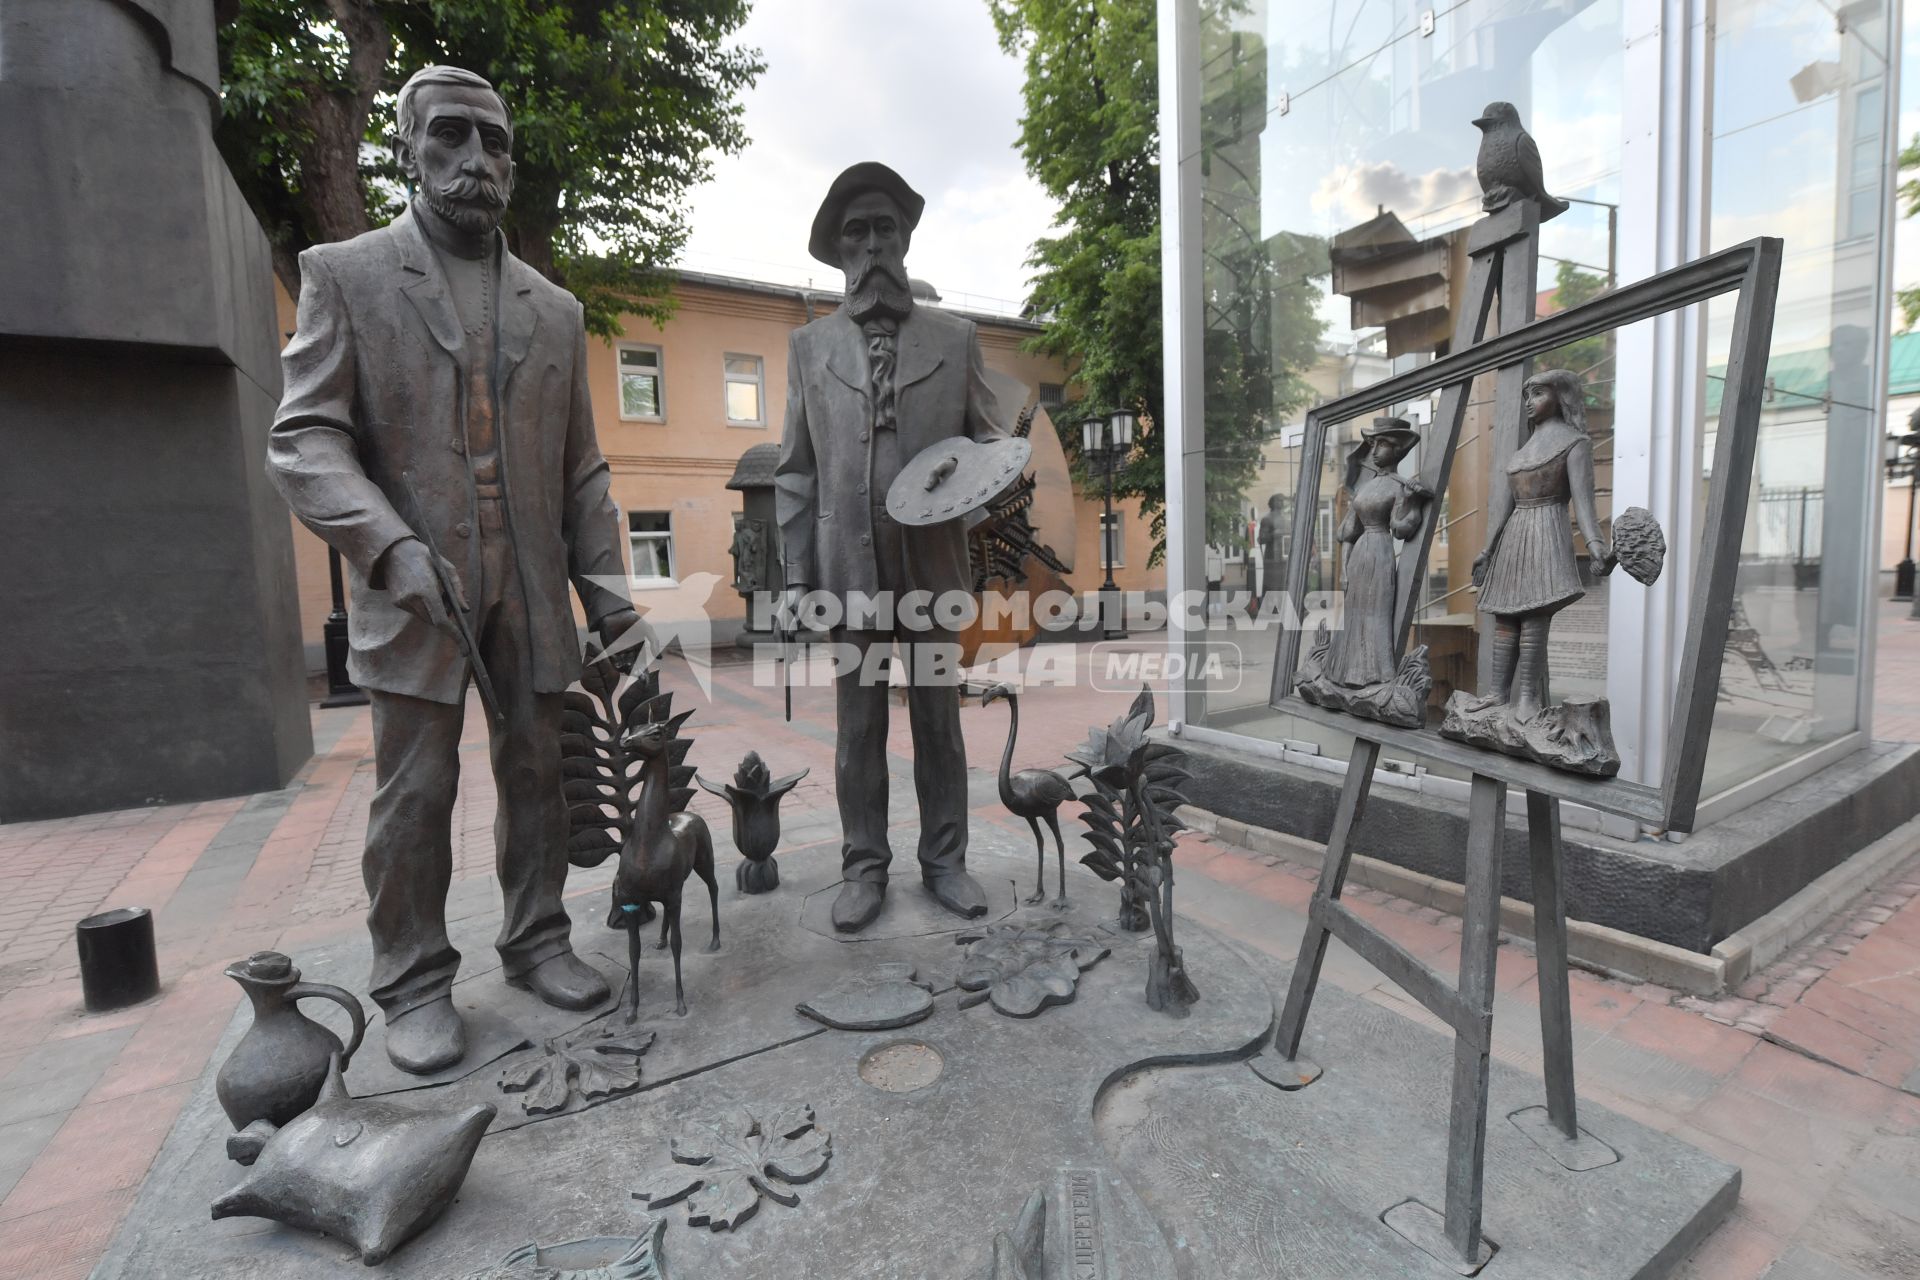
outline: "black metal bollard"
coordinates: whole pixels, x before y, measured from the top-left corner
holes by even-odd
[[[160,988],[152,913],[146,908],[120,908],[83,919],[75,926],[85,1008],[90,1012],[104,1012],[136,1004],[157,994]]]

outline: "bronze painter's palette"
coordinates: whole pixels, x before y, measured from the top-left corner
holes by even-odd
[[[992,501],[1020,476],[1032,455],[1028,439],[1012,437],[982,443],[958,436],[927,447],[904,466],[889,488],[886,504],[888,514],[901,525],[924,526],[958,518]],[[939,475],[950,459],[953,466],[947,474]]]

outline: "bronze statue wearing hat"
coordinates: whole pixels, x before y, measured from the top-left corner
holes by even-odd
[[[959,316],[915,304],[903,260],[925,201],[888,166],[866,161],[835,178],[813,221],[809,251],[845,273],[844,305],[794,332],[790,341],[785,431],[774,480],[790,609],[811,589],[850,605],[862,597],[881,602],[877,621],[845,614],[831,636],[842,654],[858,655],[836,679],[836,792],[843,829],[843,883],[832,913],[836,929],[853,932],[871,923],[881,909],[892,856],[887,837],[888,689],[868,657],[889,652],[897,641],[905,664],[920,824],[918,855],[924,885],[946,910],[970,919],[986,913],[986,894],[964,868],[967,842],[966,763],[959,716],[956,637],[936,624],[919,630],[887,604],[912,592],[972,594],[964,523],[957,519],[908,527],[888,515],[885,495],[904,464],[932,444],[955,437],[994,441],[1010,434],[1000,403],[988,386],[974,323]]]
[[[1326,675],[1338,685],[1357,689],[1392,680],[1396,673],[1394,619],[1397,591],[1395,540],[1406,540],[1417,533],[1430,492],[1418,481],[1399,476],[1398,465],[1420,439],[1404,418],[1381,418],[1362,432],[1362,440],[1349,455],[1345,479],[1349,507],[1336,533],[1337,540],[1349,545],[1344,584],[1344,629],[1335,642]]]
[[[395,159],[420,193],[392,225],[303,252],[297,331],[283,353],[285,391],[268,443],[267,471],[298,519],[341,553],[351,570],[350,675],[370,697],[375,775],[363,864],[373,948],[371,994],[387,1016],[386,1052],[402,1070],[433,1073],[463,1058],[466,1032],[450,996],[461,956],[449,942],[445,918],[466,691],[471,676],[487,708],[498,809],[494,829],[505,918],[497,942],[505,979],[562,1008],[589,1009],[609,996],[605,979],[574,955],[561,894],[568,868],[559,740],[564,692],[582,663],[569,586],[605,645],[640,626],[627,593],[623,543],[589,404],[581,304],[510,253],[499,229],[513,181],[512,125],[500,96],[484,78],[455,67],[427,67],[399,91]]]
[[[1338,541],[1350,546],[1344,561],[1342,631],[1322,639],[1303,665],[1295,690],[1308,702],[1407,727],[1421,727],[1429,684],[1422,653],[1411,664],[1395,659],[1397,587],[1396,540],[1405,541],[1417,534],[1433,494],[1421,481],[1400,476],[1398,466],[1421,438],[1403,418],[1381,418],[1368,428],[1348,456],[1343,488],[1348,508],[1335,534]]]

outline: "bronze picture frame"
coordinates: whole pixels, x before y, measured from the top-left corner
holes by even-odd
[[[1283,631],[1276,653],[1269,704],[1274,709],[1533,791],[1675,832],[1691,831],[1698,806],[1751,482],[1783,250],[1782,240],[1765,236],[1716,252],[1447,355],[1426,365],[1318,406],[1306,416],[1291,542],[1303,552],[1312,549],[1327,439],[1332,428],[1436,390],[1463,397],[1472,379],[1584,338],[1738,291],[1707,502],[1693,582],[1663,775],[1659,784],[1584,776],[1445,739],[1432,729],[1398,728],[1309,704],[1292,693],[1301,654],[1301,631]],[[1430,505],[1419,533],[1398,552],[1395,655],[1402,656],[1441,509]],[[1431,440],[1420,478],[1437,494],[1446,493],[1458,434]],[[1292,556],[1285,590],[1295,603],[1305,599],[1308,555]],[[1458,422],[1444,403],[1436,422]]]

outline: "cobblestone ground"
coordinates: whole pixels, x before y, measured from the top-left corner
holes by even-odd
[[[84,1277],[106,1246],[240,998],[221,971],[230,960],[266,946],[293,952],[358,931],[364,904],[358,862],[373,774],[365,709],[315,710],[316,756],[287,789],[248,797],[0,828],[0,1277]],[[1572,978],[1581,1094],[1741,1165],[1746,1177],[1738,1210],[1684,1268],[1696,1280],[1847,1280],[1920,1274],[1920,935],[1920,859],[1900,868],[1732,997],[1711,1003],[1579,972]],[[823,838],[838,828],[832,805],[832,698],[825,688],[798,692],[791,725],[781,721],[778,690],[756,687],[748,666],[714,668],[712,699],[699,696],[683,672],[669,675],[680,707],[694,706],[695,757],[722,774],[752,748],[778,773],[813,770],[783,808],[789,843]],[[134,1009],[94,1017],[80,1012],[72,922],[101,909],[138,905],[156,910],[164,994]],[[1272,904],[1257,935],[1211,920],[1249,945],[1291,957],[1313,887],[1314,871],[1188,832],[1176,856],[1183,867]],[[1131,695],[1098,691],[1079,685],[1028,692],[1015,767],[1058,762],[1091,725],[1113,719]],[[493,795],[478,709],[470,709],[455,835],[456,893],[488,893]],[[1520,943],[1500,948],[1495,1050],[1530,1071],[1540,1066],[1532,957]],[[1349,890],[1348,900],[1398,942],[1444,971],[1458,963],[1458,921],[1372,890]],[[1920,700],[1901,705],[1897,689],[1920,689],[1920,622],[1905,628],[1904,606],[1882,622],[1880,730],[1920,737]],[[990,799],[1007,723],[999,705],[963,712],[978,820],[1026,829]],[[1427,1023],[1432,1018],[1336,945],[1327,979]],[[912,776],[905,724],[896,722],[891,765],[897,792]],[[702,791],[693,802],[725,840],[722,803]]]

